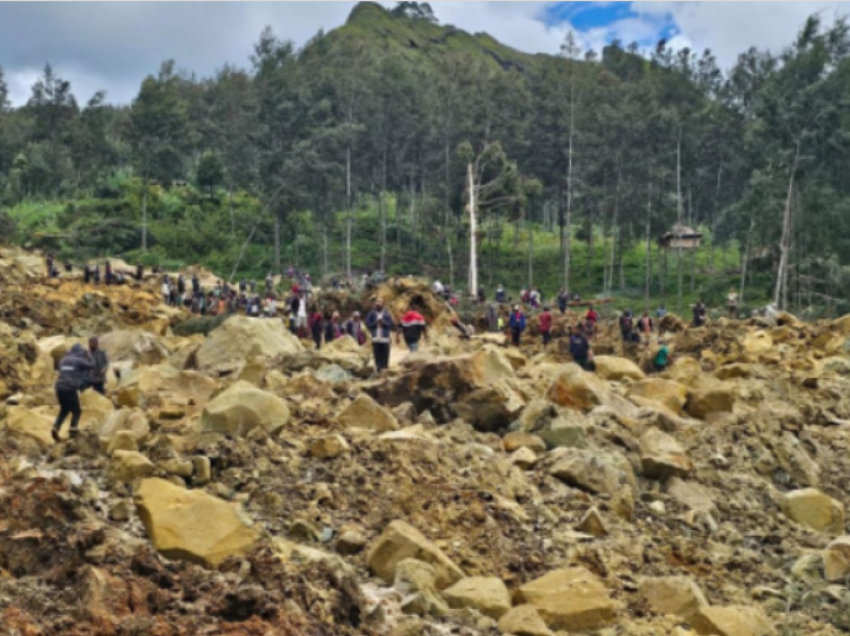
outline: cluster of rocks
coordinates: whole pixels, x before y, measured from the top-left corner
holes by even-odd
[[[110,329],[100,340],[121,377],[110,376],[106,396],[84,392],[81,437],[57,444],[49,434],[56,407],[52,391],[54,362],[98,322],[27,324],[13,301],[1,300],[0,355],[0,622],[9,633],[116,634],[384,634],[410,636],[431,634],[757,636],[796,634],[831,636],[850,629],[850,537],[845,533],[846,477],[850,469],[849,318],[809,325],[783,313],[776,324],[723,322],[698,330],[677,329],[671,338],[676,362],[661,376],[647,376],[639,356],[628,358],[605,326],[597,342],[597,374],[586,373],[554,348],[507,349],[490,336],[461,340],[426,288],[388,285],[381,293],[400,306],[416,294],[436,319],[432,339],[380,377],[372,377],[368,352],[345,338],[316,353],[293,337],[279,321],[232,317],[206,336],[175,337],[146,287],[101,290],[113,309],[127,293],[134,313],[109,310]],[[0,260],[0,278],[27,282],[39,299],[61,291],[72,308],[90,291],[76,282],[39,282]]]

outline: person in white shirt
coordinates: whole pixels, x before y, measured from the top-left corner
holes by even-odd
[[[165,280],[162,285],[161,291],[162,291],[164,302],[167,306],[170,304],[171,291],[171,287],[169,281]]]

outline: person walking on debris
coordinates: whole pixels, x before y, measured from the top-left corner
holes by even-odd
[[[524,314],[520,309],[519,305],[514,305],[509,321],[509,327],[511,331],[513,345],[518,347],[520,344],[520,338],[522,333],[526,327],[526,318]]]
[[[272,292],[273,283],[273,279],[272,272],[268,272],[268,273],[265,279],[265,291],[266,295],[270,295]]]
[[[103,350],[99,348],[99,340],[95,337],[89,338],[89,356],[94,366],[89,383],[92,389],[102,395],[105,395],[105,390],[106,376],[109,366],[109,361],[107,355]]]
[[[646,310],[641,317],[638,322],[638,329],[639,333],[645,337],[647,346],[649,344],[652,331],[654,326],[652,320]]]
[[[351,337],[361,346],[365,343],[366,339],[363,331],[360,312],[356,311],[352,314],[351,318],[344,323],[344,332]]]
[[[575,363],[579,365],[584,371],[592,371],[594,366],[592,360],[592,353],[587,335],[585,326],[579,322],[575,331],[571,332],[569,343],[569,347],[570,353]]]
[[[60,412],[54,423],[51,434],[54,441],[60,442],[59,432],[67,416],[71,414],[70,437],[76,437],[79,432],[79,423],[81,416],[81,409],[79,397],[79,392],[86,389],[88,375],[95,367],[94,363],[89,359],[83,346],[76,343],[61,360],[59,366],[59,376],[55,384],[56,397],[60,406]]]
[[[343,336],[343,332],[339,323],[340,318],[340,314],[335,311],[329,317],[326,315],[324,339],[327,344]]]
[[[707,311],[701,299],[693,306],[693,326],[697,328],[704,326],[706,319],[706,315]]]
[[[113,285],[114,284],[112,267],[110,261],[105,261],[105,282],[107,286]]]
[[[668,346],[664,340],[660,340],[659,343],[660,346],[652,361],[653,370],[657,373],[663,372],[672,362],[672,357],[670,354]]]
[[[163,297],[163,301],[166,305],[170,305],[171,295],[171,286],[167,276],[163,280],[161,291]]]
[[[410,351],[414,352],[418,350],[420,339],[426,336],[427,325],[424,317],[418,312],[415,304],[411,304],[408,310],[401,319],[401,329],[405,343]]]
[[[500,284],[496,290],[495,299],[497,303],[503,304],[507,302],[506,293],[504,287]]]
[[[317,351],[321,348],[322,337],[324,328],[324,322],[322,314],[319,312],[318,308],[314,308],[309,319],[309,329]]]
[[[390,347],[391,343],[390,338],[394,325],[391,315],[384,307],[384,303],[382,299],[377,299],[374,308],[367,316],[366,325],[371,335],[376,370],[379,374],[382,370],[389,368]]]
[[[551,333],[553,321],[549,306],[544,306],[543,310],[538,319],[538,329],[542,336],[544,346],[548,345],[551,341],[552,334]]]
[[[737,319],[738,311],[738,295],[733,286],[727,296],[727,304],[730,318]]]
[[[51,253],[49,253],[46,259],[47,271],[47,275],[50,279],[55,276],[54,260],[54,255]]]
[[[585,334],[588,336],[593,336],[596,332],[596,327],[599,317],[599,316],[593,305],[591,304],[585,316],[585,324],[586,330]]]
[[[488,327],[488,331],[492,333],[496,333],[500,331],[499,326],[499,319],[497,306],[494,304],[489,304],[487,313]]]
[[[568,294],[563,286],[561,287],[557,297],[557,299],[559,310],[562,315],[565,314],[568,304]]]
[[[622,315],[619,320],[619,325],[623,342],[625,343],[634,341],[634,336],[633,332],[634,328],[633,318],[631,310],[627,309]]]
[[[307,309],[307,301],[305,296],[303,293],[295,297],[298,301],[296,312],[296,321],[299,334],[299,337],[305,337],[308,326]]]

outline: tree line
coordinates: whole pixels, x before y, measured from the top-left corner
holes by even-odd
[[[580,52],[571,33],[558,56],[531,56],[525,68],[506,67],[481,52],[451,49],[419,60],[384,54],[367,39],[320,32],[300,50],[265,29],[246,68],[225,66],[209,79],[178,71],[170,60],[144,80],[130,105],[110,105],[102,92],[80,106],[69,83],[46,66],[26,105],[12,109],[0,69],[0,206],[9,209],[22,201],[90,196],[119,174],[139,181],[140,201],[133,213],[134,240],[141,251],[151,248],[149,191],[158,185],[186,179],[203,193],[221,198],[228,213],[220,239],[230,245],[267,245],[273,270],[283,269],[283,246],[299,241],[321,257],[324,269],[354,274],[351,256],[360,212],[367,207],[378,215],[372,268],[391,271],[404,257],[404,268],[425,270],[473,291],[504,230],[531,221],[559,236],[560,286],[598,286],[607,294],[624,287],[624,254],[635,245],[646,244],[641,285],[646,296],[663,289],[669,272],[677,272],[679,298],[687,282],[690,253],[658,251],[657,236],[689,226],[710,235],[710,270],[721,270],[713,250],[734,243],[741,257],[729,274],[744,295],[752,276],[770,277],[770,294],[780,306],[831,303],[850,286],[850,223],[850,181],[845,177],[850,136],[850,39],[844,19],[825,27],[816,15],[806,22],[795,41],[777,55],[750,48],[725,72],[710,51],[672,50],[663,39],[650,53],[615,40],[600,52]],[[393,12],[391,20],[436,23],[431,8],[406,1]],[[592,257],[605,260],[603,281],[590,280]],[[258,202],[247,214],[234,201],[246,193]],[[341,263],[328,263],[329,244],[338,240]],[[575,261],[572,251],[584,243],[585,263]],[[311,236],[302,237],[304,215],[310,216]]]

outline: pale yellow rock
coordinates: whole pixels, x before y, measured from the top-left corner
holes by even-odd
[[[680,415],[687,400],[688,388],[680,383],[659,378],[650,378],[629,385],[626,393],[629,398],[640,398],[660,403],[676,415]]]
[[[646,578],[639,583],[639,594],[642,601],[653,613],[678,616],[689,621],[703,609],[708,606],[708,602],[697,584],[686,576],[670,577]]]
[[[702,419],[713,413],[732,412],[735,401],[734,387],[729,384],[716,381],[705,381],[698,384],[689,395],[686,407],[687,412],[693,417]]]
[[[604,379],[612,381],[633,380],[641,380],[646,377],[644,372],[632,361],[626,358],[611,356],[595,356],[594,360],[596,367],[596,372],[598,376]]]
[[[775,636],[777,632],[769,619],[761,608],[756,606],[727,606],[723,607],[704,607],[691,621],[697,632],[705,636],[711,635],[718,636]]]
[[[469,608],[477,610],[483,614],[497,620],[503,616],[511,607],[511,598],[507,588],[502,580],[496,577],[470,577],[462,579],[442,592],[443,597],[452,609],[462,609]]]
[[[111,363],[115,363],[128,360],[147,365],[158,364],[167,360],[169,353],[160,337],[150,332],[138,329],[132,330],[116,330],[105,334],[99,338],[100,346],[108,356]]]
[[[694,358],[682,356],[676,359],[670,368],[664,372],[663,377],[689,387],[695,385],[704,375],[699,361]]]
[[[254,545],[259,537],[258,531],[247,523],[231,504],[199,490],[187,490],[162,479],[150,478],[142,481],[135,495],[135,503],[139,516],[154,547],[167,558],[184,559],[209,567],[215,567],[230,556],[246,554]]]
[[[850,573],[850,536],[843,536],[836,539],[826,547],[822,554],[824,567],[825,577],[829,582],[840,582],[846,580]]]
[[[567,448],[562,448],[551,452],[547,458],[549,473],[570,485],[593,494],[614,494],[626,485],[637,493],[638,487],[636,478],[630,462],[621,454],[614,452]]]
[[[517,593],[518,599],[533,606],[549,628],[554,630],[585,631],[598,629],[612,622],[614,618],[614,604],[610,598],[608,591],[596,576],[582,567],[555,570],[520,587]]]
[[[676,477],[672,477],[666,484],[667,494],[673,499],[682,505],[695,511],[710,511],[714,509],[715,505],[710,491],[701,485],[691,481],[685,481]]]
[[[535,608],[529,604],[515,606],[499,619],[498,628],[504,634],[509,634],[513,636],[554,636],[553,632],[547,628],[545,623]]]
[[[371,571],[388,583],[393,582],[396,565],[405,559],[412,558],[431,564],[436,569],[436,589],[444,589],[464,577],[463,571],[449,559],[447,555],[415,528],[402,520],[397,520],[390,523],[373,543],[368,552],[367,561]]]
[[[199,404],[207,402],[219,386],[217,381],[198,372],[180,370],[169,364],[159,364],[151,366],[141,366],[122,375],[118,388],[119,402],[132,406],[137,406],[146,398],[157,396],[161,398],[173,398],[178,397]]]
[[[814,487],[790,492],[785,495],[782,504],[782,511],[790,519],[814,530],[836,535],[843,533],[844,529],[844,507],[842,503],[832,498]]]
[[[102,449],[108,449],[111,441],[113,437],[122,432],[128,432],[139,444],[150,432],[150,426],[146,415],[140,410],[120,409],[109,414],[103,423],[98,427],[97,432]]]
[[[344,428],[361,428],[380,432],[397,431],[400,427],[391,411],[381,406],[365,393],[361,393],[356,399],[341,412],[337,419]]]
[[[43,448],[48,448],[54,445],[51,433],[53,421],[47,414],[20,406],[10,407],[6,420],[5,433],[11,438],[20,440],[28,439],[33,441]],[[69,426],[66,419],[65,427]]]
[[[104,396],[92,390],[88,390],[80,393],[80,404],[82,411],[82,415],[80,421],[80,430],[93,429],[98,429],[108,418],[115,410],[111,400]]]
[[[543,439],[536,435],[522,431],[512,431],[505,435],[502,441],[505,451],[511,453],[523,447],[527,448],[537,453],[541,453],[546,451],[546,445]]]
[[[720,380],[732,380],[742,378],[746,378],[750,376],[752,372],[752,366],[745,363],[734,363],[722,367],[715,372],[715,376]]]
[[[766,353],[772,350],[774,346],[773,341],[769,334],[763,331],[746,332],[739,340],[740,345],[743,350],[746,361],[753,361],[758,359],[761,354]]]
[[[608,534],[608,530],[598,510],[594,507],[587,511],[576,527],[577,530],[597,537],[601,537]]]
[[[258,426],[270,434],[276,434],[288,424],[290,417],[289,407],[283,399],[245,382],[240,381],[210,401],[204,409],[200,421],[200,431],[220,433],[236,437],[245,435]]]
[[[213,330],[198,350],[195,357],[197,362],[198,369],[202,371],[230,369],[238,367],[247,359],[263,356],[268,357],[289,356],[303,351],[303,347],[296,337],[291,334],[279,320],[260,320],[242,316],[231,316],[221,325]]]
[[[675,439],[663,432],[655,428],[650,428],[640,437],[640,448],[642,471],[647,478],[664,480],[673,477],[686,477],[693,469],[693,464]]]
[[[573,362],[564,366],[562,371],[551,383],[547,391],[546,397],[552,402],[560,406],[587,411],[597,406],[607,403],[610,399],[610,390],[603,380],[591,373],[586,372]]]
[[[126,450],[116,450],[112,454],[109,470],[109,477],[114,481],[129,484],[136,480],[150,476],[155,470],[155,466],[147,457],[136,451]]]
[[[125,430],[123,431],[118,431],[109,441],[107,448],[107,454],[110,456],[117,451],[138,451],[138,441],[134,434],[130,431]]]
[[[331,459],[349,451],[350,448],[345,438],[339,435],[328,435],[315,440],[310,447],[310,454],[314,457],[322,459]]]
[[[537,453],[526,447],[522,447],[512,454],[510,458],[512,464],[513,464],[524,470],[528,469],[535,465],[538,460]]]

